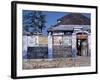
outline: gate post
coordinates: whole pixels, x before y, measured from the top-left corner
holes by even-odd
[[[53,54],[52,43],[52,36],[50,31],[48,34],[48,58],[51,59],[53,58]]]
[[[91,35],[92,34],[88,33],[88,56],[91,56]]]
[[[72,57],[75,58],[77,54],[76,41],[76,33],[73,33],[72,36]]]
[[[22,47],[23,45],[22,50],[22,55],[24,59],[25,59],[29,58],[27,56],[27,51],[28,45],[27,41],[28,43],[28,38],[26,34],[24,37],[23,35],[22,42]]]

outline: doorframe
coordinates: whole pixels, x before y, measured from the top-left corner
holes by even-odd
[[[88,56],[88,49],[89,49],[89,41],[88,41],[89,39],[88,38],[89,38],[89,32],[86,31],[78,31],[74,33],[76,34],[76,49],[77,49],[77,53],[76,53],[78,56],[77,41],[78,41],[77,35],[78,33],[85,33],[87,35],[87,39],[86,40],[87,40],[87,56]],[[81,53],[80,53],[80,56],[81,56]],[[80,51],[81,52],[81,51]]]

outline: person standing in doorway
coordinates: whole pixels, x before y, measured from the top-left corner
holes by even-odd
[[[81,50],[81,54],[84,56],[87,56],[87,41],[86,40],[82,42]]]

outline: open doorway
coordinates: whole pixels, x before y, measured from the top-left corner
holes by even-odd
[[[85,33],[78,33],[77,36],[77,55],[80,56],[87,56],[88,54],[88,43],[87,34]]]

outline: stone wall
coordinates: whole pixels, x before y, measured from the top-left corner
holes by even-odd
[[[48,58],[48,47],[46,46],[38,46],[36,47],[28,47],[28,53],[27,58],[30,59],[44,59]],[[63,46],[53,46],[53,58],[64,58],[71,57],[71,47]]]
[[[62,58],[71,57],[72,56],[71,53],[71,45],[70,47],[62,45],[58,45],[60,46],[53,46],[53,57],[56,58]]]
[[[28,56],[27,54],[28,57],[26,58],[31,59],[40,59],[47,58],[48,54],[48,50],[47,46],[39,46],[35,47],[28,47]]]

